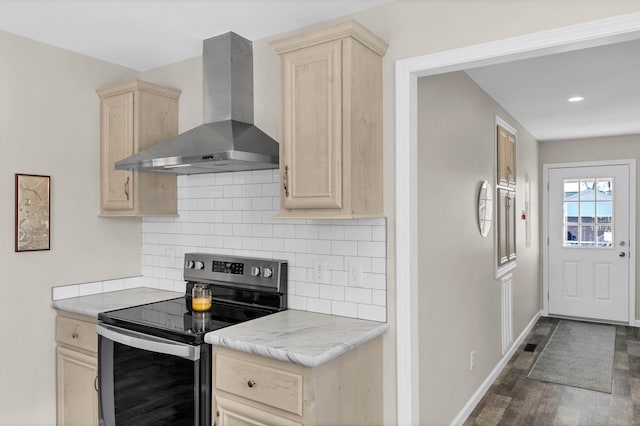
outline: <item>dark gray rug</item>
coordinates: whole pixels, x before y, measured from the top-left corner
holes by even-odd
[[[607,393],[612,392],[612,384],[616,330],[614,326],[568,321],[560,321],[552,336],[528,375],[528,378]]]

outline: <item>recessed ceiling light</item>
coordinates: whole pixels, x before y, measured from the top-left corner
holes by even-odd
[[[579,102],[584,100],[584,97],[578,96],[573,96],[575,97],[571,97],[567,100],[570,102]]]

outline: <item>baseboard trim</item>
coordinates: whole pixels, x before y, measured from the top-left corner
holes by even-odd
[[[636,319],[635,322],[635,327],[640,327],[640,320]]]
[[[542,314],[542,311],[538,311],[531,320],[527,326],[513,343],[509,349],[501,359],[489,375],[483,382],[467,403],[450,424],[453,426],[462,425],[468,418],[477,405],[504,368],[508,362],[515,353],[520,345],[533,328],[539,318]],[[636,322],[640,325],[640,320]]]

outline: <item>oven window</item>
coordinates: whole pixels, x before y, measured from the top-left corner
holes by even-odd
[[[194,390],[198,388],[196,381],[196,363],[186,359],[139,349],[113,342],[113,363],[115,420],[117,425],[194,425],[195,402]]]

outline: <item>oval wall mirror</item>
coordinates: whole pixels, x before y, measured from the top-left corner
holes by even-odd
[[[488,181],[484,180],[481,185],[479,190],[477,207],[478,205],[478,223],[480,232],[483,237],[487,236],[491,228],[493,199],[492,189]]]

